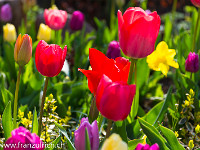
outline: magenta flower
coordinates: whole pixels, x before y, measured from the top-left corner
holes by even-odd
[[[0,16],[2,21],[6,22],[11,21],[12,17],[12,12],[10,4],[6,4],[1,7]]]
[[[88,118],[82,118],[81,120],[80,127],[74,132],[75,138],[75,146],[76,150],[85,150],[85,128],[87,128],[88,133],[90,141],[91,149],[92,150],[98,150],[99,146],[99,137],[97,121],[95,120],[90,126],[89,120],[88,122]]]
[[[44,149],[44,145],[42,141],[40,140],[39,136],[38,136],[34,133],[32,133],[28,130],[25,128],[20,126],[19,128],[15,129],[11,132],[12,136],[13,137],[8,138],[8,139],[5,144],[4,150],[14,150],[12,149],[19,150],[25,149],[38,150],[42,150]],[[11,146],[15,145],[15,147],[13,147]]]
[[[192,4],[196,6],[196,7],[200,7],[200,0],[191,0]]]
[[[151,146],[150,146],[147,144],[143,144],[139,143],[136,148],[135,150],[160,150],[159,147],[160,146],[156,143]]]
[[[111,58],[114,59],[118,57],[121,57],[120,49],[121,51],[120,47],[119,42],[115,41],[111,41],[109,44],[106,56],[111,59]]]
[[[186,58],[185,66],[185,70],[189,72],[197,72],[199,69],[199,58],[198,53],[197,55],[194,51],[193,53],[191,52],[190,52],[187,59]]]
[[[82,29],[84,22],[84,14],[82,12],[78,11],[74,11],[72,15],[72,17],[70,21],[70,25],[71,29],[75,31],[80,30]]]

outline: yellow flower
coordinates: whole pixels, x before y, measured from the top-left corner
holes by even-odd
[[[179,136],[178,131],[175,131],[175,136],[178,137]]]
[[[19,118],[23,118],[24,116],[24,112],[22,112],[19,108],[18,112],[18,116]]]
[[[195,129],[196,134],[200,133],[200,125],[198,124]]]
[[[15,42],[16,40],[16,30],[14,25],[7,23],[7,24],[3,26],[3,37],[5,41],[11,42]]]
[[[46,25],[42,23],[41,22],[39,29],[37,37],[38,40],[43,40],[47,42],[50,41],[51,37],[51,29]]]
[[[128,148],[127,143],[126,143],[123,141],[122,141],[121,137],[117,134],[113,133],[108,139],[107,138],[103,145],[101,150],[128,150]]]
[[[190,140],[188,144],[188,146],[191,150],[192,148],[193,150],[194,146],[193,140]]]
[[[169,70],[169,66],[176,68],[180,68],[179,67],[178,63],[174,61],[174,57],[176,54],[175,50],[173,49],[168,49],[168,44],[167,46],[166,42],[163,41],[161,42],[157,45],[156,49],[151,55],[147,56],[147,62],[150,68],[156,71],[161,71],[166,77]]]

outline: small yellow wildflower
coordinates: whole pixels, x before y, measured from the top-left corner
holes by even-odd
[[[178,137],[179,136],[178,131],[175,131],[175,136]]]
[[[19,118],[23,118],[24,116],[24,112],[22,112],[19,108],[18,112],[18,116]]]
[[[200,133],[200,125],[198,124],[195,129],[196,134]]]
[[[190,149],[191,150],[195,147],[194,146],[193,140],[190,140],[188,144],[188,145]]]
[[[176,68],[180,68],[179,67],[178,63],[174,61],[174,57],[176,54],[176,53],[175,49],[168,49],[168,46],[166,42],[162,41],[157,45],[156,49],[151,55],[147,56],[147,60],[148,66],[152,69],[156,71],[161,71],[166,77],[169,70],[169,66]]]
[[[29,120],[33,120],[32,119],[33,116],[31,111],[29,111],[29,113],[27,115]]]

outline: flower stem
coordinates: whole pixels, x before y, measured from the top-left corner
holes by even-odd
[[[46,94],[47,88],[49,77],[46,77],[45,83],[44,87],[42,101],[41,103],[40,114],[39,122],[38,133],[39,138],[41,134],[42,124],[42,120],[44,109],[44,105]]]
[[[129,74],[128,81],[128,82],[126,83],[131,84],[132,78],[133,77],[133,73],[134,69],[135,61],[132,57],[131,60],[131,62]]]
[[[14,110],[13,114],[14,120],[13,119],[14,130],[17,126],[17,121],[16,123],[17,115],[17,111],[18,99],[19,85],[20,81],[20,77],[22,70],[23,67],[21,66],[20,65],[18,74],[17,79],[15,93],[14,106]]]
[[[200,16],[200,7],[198,10],[198,16],[195,28],[193,38],[192,49],[192,53],[194,51],[195,47],[196,40],[196,36],[199,24]]]
[[[103,120],[103,117],[100,113],[100,120],[99,118],[98,128],[100,132],[101,125]]]
[[[172,25],[174,25],[175,16],[177,4],[177,0],[175,0],[173,1],[172,12]]]
[[[137,68],[136,64],[137,60],[135,60],[134,63],[135,68],[133,69],[135,69],[134,74],[134,80],[136,81],[134,81],[136,85],[137,81]]]
[[[112,126],[112,120],[109,120],[108,118],[108,125],[106,131],[106,137],[107,139],[110,135],[110,131]]]

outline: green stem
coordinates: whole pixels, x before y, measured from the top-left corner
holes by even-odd
[[[14,130],[17,126],[17,121],[16,123],[17,116],[17,112],[18,98],[19,87],[20,81],[20,77],[22,70],[23,67],[21,66],[20,65],[18,74],[17,79],[15,93],[14,106],[14,110],[13,114],[14,120],[13,119]]]
[[[192,53],[194,51],[195,47],[196,40],[196,36],[198,29],[200,17],[200,7],[198,10],[198,16],[195,28],[193,38],[192,49]]]
[[[42,119],[44,111],[44,105],[46,94],[48,83],[49,77],[46,77],[45,83],[44,87],[42,100],[41,104],[40,113],[39,123],[38,132],[39,138],[41,134],[42,124]]]
[[[103,117],[100,113],[100,120],[99,118],[98,128],[100,132],[101,125],[103,120]]]
[[[137,68],[136,64],[137,60],[135,60],[134,63],[135,68],[133,69],[135,69],[134,74],[135,85],[137,82]]]
[[[131,59],[131,62],[129,74],[128,81],[128,82],[126,83],[131,84],[132,79],[133,75],[134,67],[135,61],[132,57]]]
[[[172,14],[172,23],[174,26],[175,15],[177,4],[177,0],[175,0],[173,1]]]
[[[112,126],[112,120],[109,120],[108,118],[108,125],[106,131],[106,137],[107,139],[110,135],[110,131]]]

